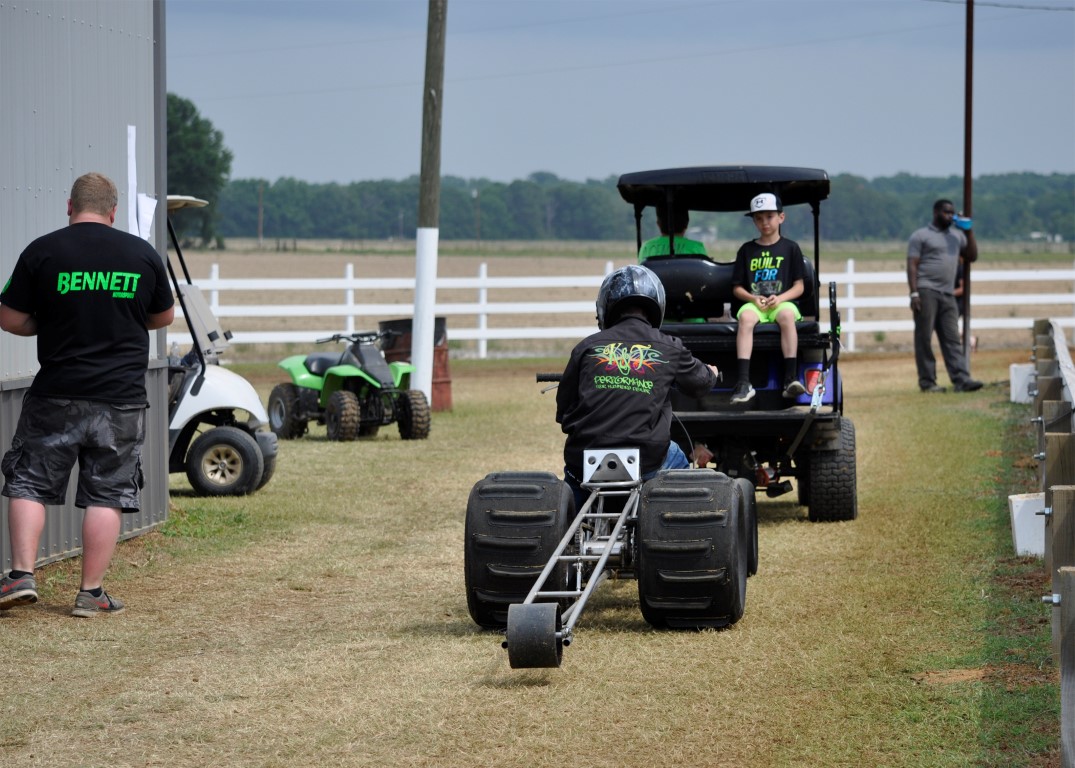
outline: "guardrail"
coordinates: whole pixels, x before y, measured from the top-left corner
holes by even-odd
[[[1044,517],[1044,559],[1046,571],[1051,576],[1052,592],[1041,599],[1053,607],[1052,626],[1053,653],[1060,670],[1061,686],[1061,757],[1064,768],[1075,768],[1075,435],[1072,422],[1075,369],[1062,328],[1056,321],[1036,320],[1033,326],[1034,339],[1032,358],[1035,369],[1029,381],[1029,394],[1033,399],[1038,440],[1036,458],[1040,461],[1044,508],[1038,513]]]
[[[269,279],[221,277],[219,265],[213,264],[208,279],[196,280],[218,318],[341,318],[340,324],[324,328],[265,329],[254,327],[235,332],[237,344],[308,343],[336,332],[362,330],[383,318],[413,316],[414,277],[356,277],[353,263],[347,265],[342,277]],[[437,277],[437,295],[436,316],[471,318],[470,322],[449,324],[451,341],[477,341],[477,357],[487,357],[489,340],[579,339],[594,332],[594,296],[604,276],[614,268],[609,260],[600,274],[556,277],[492,277],[483,263],[475,277]],[[1028,330],[1045,310],[1063,327],[1075,327],[1075,269],[999,270],[977,267],[973,270],[972,327],[976,330]],[[856,334],[873,334],[874,338],[894,333],[912,333],[914,325],[908,306],[905,272],[899,271],[858,271],[852,258],[843,272],[821,273],[822,297],[829,282],[837,282],[845,350],[856,351]],[[329,296],[329,302],[251,304],[233,300],[234,295],[253,292],[308,295],[312,292]],[[190,336],[181,332],[182,324],[176,324],[168,340],[189,345]],[[532,300],[551,289],[572,297],[550,301]],[[576,322],[572,324],[550,325],[527,321],[536,316]],[[472,291],[473,300],[447,300],[439,297]],[[510,318],[514,323],[490,325],[491,317]],[[369,294],[379,294],[392,298],[382,302],[367,301]],[[1014,284],[1026,287],[1023,293],[1008,292]],[[824,320],[828,309],[823,299],[822,312]]]

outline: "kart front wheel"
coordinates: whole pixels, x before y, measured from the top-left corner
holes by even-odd
[[[299,416],[299,404],[300,398],[298,388],[292,383],[282,383],[275,386],[271,391],[268,402],[268,412],[270,429],[281,439],[291,439],[301,437],[307,430],[307,422]]]
[[[185,463],[187,478],[197,494],[207,496],[243,495],[253,492],[264,475],[265,467],[262,453],[255,438],[240,428],[228,426],[219,426],[204,432],[191,444]]]
[[[358,398],[354,393],[348,390],[337,390],[330,397],[326,407],[326,428],[328,439],[335,441],[350,441],[355,439],[358,433],[360,418],[360,410]]]

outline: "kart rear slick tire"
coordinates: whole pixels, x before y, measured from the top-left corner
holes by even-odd
[[[307,422],[299,417],[299,406],[300,398],[298,388],[292,383],[281,383],[273,387],[268,400],[268,412],[270,429],[281,439],[294,439],[302,436],[307,431]]]
[[[208,430],[193,441],[186,456],[185,465],[188,480],[196,493],[205,496],[245,495],[256,490],[265,470],[262,452],[255,438],[240,428],[228,426],[220,426]]]
[[[400,436],[403,440],[425,439],[430,435],[431,417],[430,407],[425,395],[421,390],[407,390],[401,393],[397,401],[397,423]]]
[[[563,649],[561,612],[557,603],[532,603],[528,604],[514,604],[509,607],[506,631],[506,645],[511,668],[552,668],[561,666]]]
[[[740,489],[743,502],[743,522],[747,531],[746,536],[748,543],[748,555],[747,576],[755,576],[758,569],[758,559],[759,555],[757,509],[755,488],[752,482],[744,478],[736,478],[735,482]]]
[[[522,603],[566,532],[575,516],[573,496],[569,487],[553,474],[544,472],[502,472],[489,474],[472,487],[466,511],[464,553],[465,588],[469,613],[476,624],[487,629],[505,629],[510,605]],[[568,567],[562,564],[557,566],[546,581],[546,589],[565,588],[568,578]]]
[[[685,629],[722,628],[736,623],[744,614],[750,545],[749,527],[744,519],[746,507],[742,486],[727,476],[710,469],[663,471],[644,485],[638,518],[638,586],[640,607],[644,618],[653,626]]]
[[[346,390],[338,390],[331,395],[327,404],[325,416],[327,437],[333,441],[352,441],[357,437],[360,418],[360,410],[358,398],[353,392]]]

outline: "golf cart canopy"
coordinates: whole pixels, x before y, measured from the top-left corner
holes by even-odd
[[[624,200],[634,205],[637,212],[648,206],[672,205],[677,209],[684,207],[691,211],[730,212],[746,212],[753,197],[764,192],[772,192],[780,197],[784,206],[808,203],[814,206],[829,196],[830,184],[827,173],[821,169],[772,166],[705,166],[626,173],[620,177],[617,187]]]

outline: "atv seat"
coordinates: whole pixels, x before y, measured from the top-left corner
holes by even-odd
[[[331,368],[337,365],[341,362],[341,354],[335,353],[312,353],[306,357],[304,364],[307,370],[311,373],[318,376],[323,376]]]

